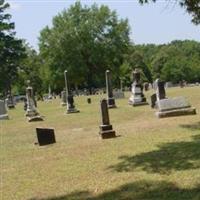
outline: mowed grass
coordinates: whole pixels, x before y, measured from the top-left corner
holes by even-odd
[[[191,116],[185,116],[161,119],[155,118],[155,111],[148,106],[132,107],[127,103],[130,93],[127,93],[125,99],[116,100],[117,108],[109,110],[111,124],[119,137],[113,139],[101,140],[98,134],[99,130],[100,118],[100,109],[99,102],[102,96],[91,96],[92,104],[87,104],[85,96],[75,98],[76,106],[81,113],[65,115],[65,108],[60,106],[60,100],[58,99],[51,102],[38,102],[38,108],[41,114],[45,116],[45,121],[28,123],[24,117],[23,104],[18,104],[16,109],[9,111],[10,120],[4,121],[0,121],[1,131],[1,194],[0,199],[5,200],[98,200],[151,200],[200,200],[200,118],[199,114]],[[183,96],[187,97],[192,105],[199,111],[200,109],[200,87],[193,87],[189,88],[171,88],[167,89],[167,97],[179,96]],[[36,140],[36,127],[54,127],[56,136],[56,144],[40,147],[33,144]],[[145,95],[149,98],[153,91],[148,91]]]

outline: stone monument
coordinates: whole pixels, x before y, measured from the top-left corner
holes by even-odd
[[[141,81],[140,74],[140,69],[136,68],[133,72],[133,77],[132,90],[131,88],[132,93],[131,97],[129,99],[129,104],[133,106],[146,105],[148,104],[145,97],[143,93],[143,85]]]
[[[155,83],[156,95],[157,101],[162,100],[160,99],[165,99],[166,97],[165,86],[165,82],[161,80],[159,79],[160,78],[156,79]]]
[[[5,103],[3,100],[0,100],[0,120],[9,119],[6,108]]]
[[[173,98],[163,99],[157,101],[158,112],[156,112],[156,116],[159,118],[169,117],[185,115],[192,115],[196,114],[196,109],[192,107],[191,106],[187,100],[183,97],[177,97]]]
[[[67,106],[67,110],[66,114],[77,113],[81,112],[75,108],[73,95],[71,91],[69,91],[68,84],[67,74],[67,70],[64,71],[65,83],[66,98]]]
[[[28,82],[28,87],[26,89],[27,106],[26,112],[26,116],[29,122],[36,121],[43,121],[43,119],[40,115],[36,108],[34,100],[34,94],[33,89],[30,85],[30,81],[28,79],[27,84]]]
[[[111,79],[111,75],[109,70],[106,70],[106,86],[107,98],[108,108],[116,108],[115,101],[113,94],[112,87]]]
[[[54,130],[55,129],[49,128],[36,128],[37,138],[38,139],[38,143],[34,143],[37,144],[39,144],[41,146],[51,144],[56,143],[55,135]]]
[[[62,100],[61,104],[62,106],[66,106],[67,102],[66,104],[67,101],[66,92],[65,90],[61,92],[61,102]]]
[[[10,110],[11,109],[15,108],[15,104],[13,95],[10,93],[12,92],[8,92],[7,99],[6,100],[7,106]]]
[[[99,134],[100,134],[102,139],[111,138],[116,137],[115,132],[113,129],[111,124],[110,123],[108,109],[107,101],[108,100],[105,99],[101,100],[100,104],[101,108],[101,112],[102,124],[99,126],[100,130]]]

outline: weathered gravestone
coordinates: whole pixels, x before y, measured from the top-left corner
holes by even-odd
[[[105,99],[101,100],[100,104],[101,108],[101,112],[102,124],[99,126],[100,130],[99,134],[100,134],[102,139],[111,138],[116,137],[115,132],[113,129],[111,124],[110,123],[108,109],[107,101],[108,100]]]
[[[66,91],[62,91],[61,94],[61,102],[62,100],[61,104],[62,106],[66,106],[67,99],[66,98]]]
[[[157,101],[158,110],[160,111],[156,112],[156,116],[160,118],[176,116],[187,115],[192,115],[196,114],[196,109],[191,107],[191,106],[187,100],[183,97],[174,97],[176,98],[164,99]]]
[[[66,114],[77,113],[81,112],[75,108],[73,95],[71,91],[69,90],[68,86],[67,71],[66,69],[64,72],[65,82],[65,86],[67,101],[67,110]]]
[[[87,103],[90,104],[91,104],[91,98],[87,98]]]
[[[160,99],[165,99],[166,97],[165,86],[165,82],[161,80],[158,78],[157,80],[156,78],[155,85],[156,89],[156,93],[157,101],[162,100]]]
[[[145,97],[143,93],[143,84],[141,83],[140,76],[140,70],[136,68],[133,72],[133,78],[134,82],[132,84],[132,94],[130,98],[129,99],[129,104],[135,106],[143,105],[147,105],[148,104]]]
[[[115,100],[113,95],[112,86],[111,79],[111,75],[109,70],[106,70],[106,86],[107,98],[108,108],[116,108]]]
[[[54,129],[46,128],[36,128],[37,138],[38,139],[38,143],[40,146],[45,145],[56,143],[55,135],[54,133]]]
[[[156,106],[156,104],[157,98],[155,93],[151,95],[151,108],[155,108]]]
[[[43,119],[40,115],[36,108],[34,100],[34,94],[33,89],[30,85],[30,81],[27,81],[28,85],[28,87],[26,89],[26,95],[27,103],[26,116],[29,122],[36,121],[43,121]]]
[[[125,98],[124,92],[121,90],[114,90],[113,93],[114,98],[117,99],[121,99]]]
[[[9,119],[6,108],[5,103],[3,100],[0,100],[0,120],[7,119]]]
[[[15,108],[15,104],[13,95],[12,95],[10,91],[7,96],[6,103],[8,108],[11,109]]]

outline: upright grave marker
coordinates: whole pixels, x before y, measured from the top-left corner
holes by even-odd
[[[3,100],[0,100],[0,120],[9,119],[6,108],[5,103]]]
[[[38,139],[38,143],[40,146],[45,145],[52,144],[56,142],[54,131],[54,129],[48,128],[36,128],[37,138]]]
[[[7,103],[7,107],[10,109],[15,108],[15,104],[13,95],[12,95],[10,91],[7,96],[6,103]]]
[[[116,108],[115,101],[113,94],[112,87],[111,79],[111,75],[109,70],[106,70],[106,86],[107,98],[108,108]]]
[[[129,104],[135,106],[143,105],[147,105],[148,104],[145,97],[143,93],[143,85],[141,81],[140,75],[140,71],[137,67],[133,72],[133,80],[134,80],[132,84],[132,94],[130,98],[129,99]]]
[[[101,100],[100,104],[101,110],[101,114],[102,124],[99,126],[100,130],[99,134],[101,135],[102,139],[111,138],[116,137],[115,132],[113,129],[111,124],[110,123],[108,109],[107,101],[108,100],[105,99]]]
[[[76,109],[74,103],[73,94],[69,91],[68,84],[67,74],[67,70],[64,71],[65,85],[66,98],[67,106],[67,110],[66,114],[76,113],[80,112],[80,111]]]
[[[27,84],[28,82],[28,87],[26,89],[27,106],[26,112],[26,116],[29,122],[36,121],[43,121],[43,119],[40,115],[36,108],[34,100],[34,94],[33,89],[30,85],[30,81],[28,79]]]

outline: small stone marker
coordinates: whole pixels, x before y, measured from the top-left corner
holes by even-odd
[[[102,125],[99,126],[100,130],[99,134],[100,134],[102,139],[104,139],[116,137],[115,132],[112,128],[112,125],[110,123],[108,109],[107,101],[108,100],[104,99],[103,100],[102,99],[100,103],[101,109],[101,115],[102,121]]]
[[[113,95],[115,99],[121,99],[125,98],[124,92],[121,90],[116,90],[118,91],[113,91]]]
[[[165,86],[165,82],[160,80],[159,77],[157,80],[156,78],[155,85],[156,89],[157,101],[162,100],[160,99],[165,99],[166,97]]]
[[[107,98],[108,108],[116,108],[115,101],[113,94],[112,87],[111,79],[111,75],[109,70],[106,70],[106,86]]]
[[[5,103],[3,100],[0,100],[0,120],[9,119],[6,108]]]
[[[136,68],[133,72],[133,78],[134,82],[132,84],[132,94],[130,98],[129,99],[129,104],[133,106],[146,105],[148,104],[145,97],[143,93],[143,86],[140,79],[140,69]]]
[[[26,116],[28,120],[28,122],[37,121],[43,121],[43,119],[40,115],[36,108],[34,98],[33,88],[30,85],[30,81],[27,81],[28,85],[27,89],[26,87],[26,91],[27,105]]]
[[[196,109],[191,107],[191,106],[187,100],[183,97],[174,97],[176,98],[164,99],[157,101],[157,104],[159,111],[156,113],[157,117],[161,118],[168,117],[184,115],[192,115],[196,114]]]
[[[157,95],[155,93],[151,95],[151,108],[155,108],[157,99]]]
[[[66,91],[62,91],[61,94],[61,102],[62,100],[61,104],[62,106],[66,106]]]
[[[38,141],[38,143],[40,146],[45,145],[56,143],[54,131],[54,129],[46,128],[36,128],[37,137]]]
[[[90,104],[91,104],[91,98],[87,98],[87,103]]]
[[[13,95],[12,95],[10,91],[7,96],[7,102],[6,100],[7,106],[10,110],[11,109],[15,108],[15,104]]]

